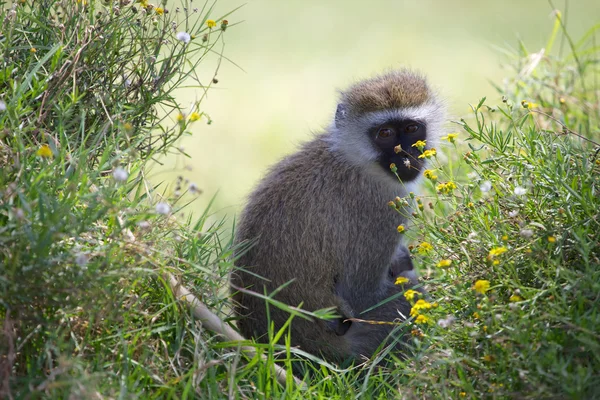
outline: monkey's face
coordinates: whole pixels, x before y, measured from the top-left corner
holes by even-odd
[[[411,119],[393,119],[379,125],[377,125],[368,130],[368,137],[379,151],[379,156],[377,160],[381,167],[386,171],[393,174],[390,167],[393,163],[397,169],[396,173],[403,182],[407,182],[417,178],[424,165],[424,158],[419,158],[423,151],[413,145],[419,141],[425,141],[427,138],[427,126],[422,122]]]

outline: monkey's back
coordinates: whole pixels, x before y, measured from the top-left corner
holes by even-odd
[[[311,311],[328,307],[336,307],[351,314],[358,313],[382,300],[388,289],[380,287],[399,239],[395,229],[402,219],[387,206],[387,202],[401,193],[401,186],[386,176],[376,176],[345,161],[331,149],[325,134],[304,145],[300,151],[286,158],[274,166],[252,194],[237,227],[236,244],[252,241],[253,245],[239,256],[235,266],[242,268],[233,273],[231,278],[234,294],[237,288],[245,288],[261,294],[269,294],[282,285],[293,281],[274,297],[279,301]],[[296,317],[293,322],[292,343],[313,354],[321,352],[329,358],[344,358],[354,353],[344,336],[338,336],[327,328],[326,323],[319,320],[311,323]],[[265,301],[249,294],[237,293],[235,297],[240,329],[245,336],[265,340],[268,325]],[[289,314],[271,306],[270,317],[277,330],[289,318]]]

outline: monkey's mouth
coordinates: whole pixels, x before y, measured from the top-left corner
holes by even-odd
[[[419,158],[420,153],[415,151],[407,151],[403,150],[396,155],[399,162],[395,162],[398,168],[402,167],[408,170],[414,170],[419,171],[423,165],[423,159]]]
[[[415,151],[405,151],[403,150],[396,154],[389,155],[386,166],[391,173],[390,167],[392,163],[397,167],[396,173],[401,180],[408,181],[415,179],[419,174],[424,164],[424,160],[418,158],[421,152]]]

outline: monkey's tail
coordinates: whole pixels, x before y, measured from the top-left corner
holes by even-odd
[[[218,316],[211,311],[170,273],[165,273],[164,278],[168,283],[176,299],[185,301],[191,309],[195,318],[201,321],[206,328],[213,332],[223,336],[228,340],[242,342],[247,340],[227,324],[222,321]],[[285,386],[287,381],[287,374],[285,370],[276,364],[273,364],[273,371],[278,381],[281,385]],[[244,346],[240,348],[250,357],[255,356],[256,352],[255,348],[250,346]],[[294,383],[303,389],[307,389],[305,383],[293,375]]]

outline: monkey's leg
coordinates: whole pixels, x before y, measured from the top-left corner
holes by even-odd
[[[395,342],[394,347],[401,351],[402,345],[405,341],[406,333],[408,329],[403,323],[409,317],[411,306],[401,293],[405,290],[401,285],[390,285],[389,282],[382,282],[387,289],[380,302],[388,298],[394,297],[392,299],[373,309],[357,315],[358,321],[354,321],[344,337],[347,339],[356,358],[360,360],[361,356],[371,357],[383,343],[390,344]]]
[[[411,259],[409,251],[404,245],[400,245],[396,250],[389,268],[389,277],[391,282],[395,283],[396,279],[401,276],[409,279],[408,286],[424,294],[428,293],[423,287],[419,285],[418,277]]]

